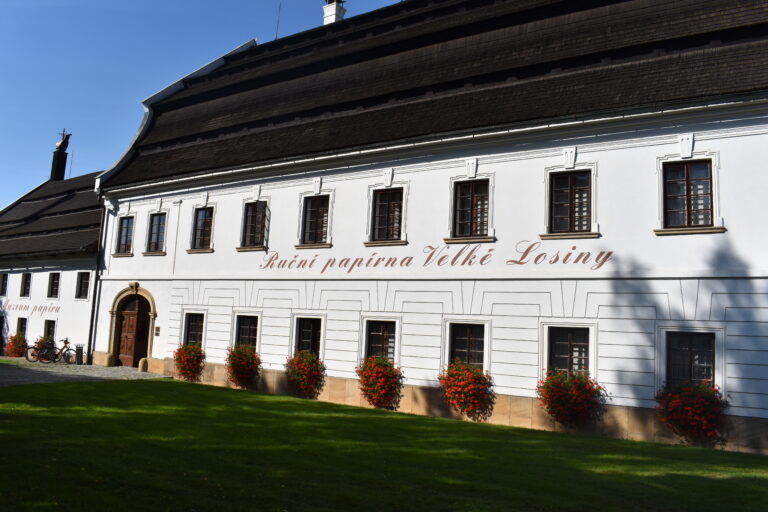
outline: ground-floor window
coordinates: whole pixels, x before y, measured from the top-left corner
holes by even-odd
[[[52,320],[45,320],[44,327],[44,336],[50,338],[51,340],[55,340],[56,321]]]
[[[296,351],[307,351],[319,356],[320,350],[320,344],[322,321],[320,318],[297,318],[297,330]]]
[[[450,326],[450,335],[449,362],[458,359],[463,362],[482,368],[484,360],[484,346],[485,324],[478,324],[452,323]]]
[[[700,383],[704,381],[713,382],[714,377],[715,343],[715,334],[706,332],[674,332],[668,331],[666,335],[667,349],[667,384],[676,384],[684,382]]]
[[[585,373],[589,372],[589,328],[563,327],[549,327],[548,337],[549,339],[549,355],[548,368],[551,370],[558,370],[568,372]]]
[[[18,317],[17,322],[16,334],[20,335],[26,338],[27,326],[27,319],[25,318],[19,318]]]
[[[204,315],[199,313],[186,313],[186,324],[184,334],[184,344],[202,344],[203,340]]]
[[[256,347],[257,343],[258,323],[258,316],[237,316],[237,329],[235,342],[236,346],[242,346],[246,345]]]
[[[367,320],[366,345],[366,353],[367,357],[373,357],[380,356],[385,357],[391,361],[394,361],[395,355],[395,346],[396,322],[392,321],[387,321]]]

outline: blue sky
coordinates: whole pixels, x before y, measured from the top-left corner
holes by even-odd
[[[0,0],[0,209],[49,178],[52,151],[63,127],[72,134],[69,149],[72,176],[108,169],[125,150],[139,126],[143,113],[140,101],[250,39],[268,43],[275,38],[278,5],[282,3],[279,31],[281,37],[322,25],[322,0],[134,0],[127,2],[112,0]],[[398,0],[347,0],[347,17],[392,4]]]

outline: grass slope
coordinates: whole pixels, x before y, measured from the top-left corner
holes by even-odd
[[[422,510],[426,511],[515,510],[579,510],[666,511],[763,510],[768,499],[768,457],[577,436],[414,416],[168,381],[116,381],[108,382],[35,385],[0,388],[0,510],[186,510]]]

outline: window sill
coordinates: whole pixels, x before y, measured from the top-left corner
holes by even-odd
[[[113,252],[112,257],[117,258],[133,257],[133,253],[114,253]]]
[[[142,253],[143,256],[165,256],[167,252],[163,251],[150,251]]]
[[[727,231],[726,228],[721,226],[722,227],[699,227],[677,228],[671,228],[655,229],[654,232],[657,236],[678,235],[703,234],[708,234],[723,233]]]
[[[237,247],[236,250],[238,252],[256,252],[258,251],[265,252],[268,250],[267,247],[262,245],[257,245],[259,246],[253,246]]]
[[[296,250],[297,249],[310,249],[331,248],[333,244],[327,243],[311,243],[309,244],[299,244],[295,245]]]
[[[190,249],[185,251],[189,254],[200,254],[213,253],[215,249],[211,248],[207,248],[203,249]]]
[[[460,237],[444,238],[444,243],[449,244],[458,244],[481,243],[493,243],[497,241],[496,236],[477,236],[473,237]]]
[[[569,232],[567,233],[550,233],[540,234],[539,236],[541,240],[549,240],[572,239],[579,239],[600,238],[602,235],[598,232]]]
[[[368,241],[364,242],[364,247],[371,247],[392,246],[403,246],[408,245],[408,240],[380,240],[378,241]]]

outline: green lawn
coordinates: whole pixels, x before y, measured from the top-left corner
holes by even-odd
[[[207,511],[216,510],[420,510],[580,510],[663,511],[764,510],[768,501],[768,458],[692,448],[585,437],[413,416],[164,380],[53,384],[0,388],[0,510],[148,511],[153,510]]]

